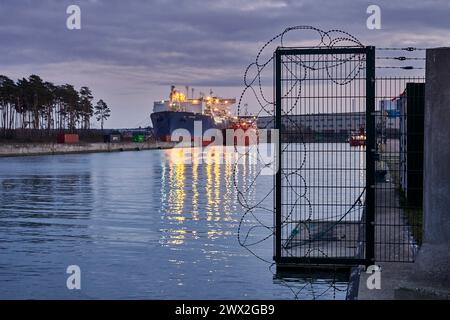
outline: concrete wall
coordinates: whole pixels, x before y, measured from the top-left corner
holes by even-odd
[[[406,290],[414,292],[417,298],[421,298],[423,293],[418,294],[414,288],[421,288],[441,297],[450,297],[450,48],[436,48],[434,49],[427,49],[425,97],[424,148],[424,181],[423,206],[424,224],[423,243],[420,249],[410,277],[411,283],[405,286]]]
[[[450,48],[427,49],[425,100],[424,162],[424,242],[434,244],[450,246]]]

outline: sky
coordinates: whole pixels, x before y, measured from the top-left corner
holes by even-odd
[[[289,26],[310,25],[324,30],[342,29],[357,37],[363,44],[381,47],[435,47],[450,46],[450,0],[363,1],[355,0],[250,0],[246,1],[228,0],[86,0],[82,1],[48,0],[0,0],[0,74],[16,79],[38,73],[44,80],[58,84],[71,83],[78,88],[85,85],[91,88],[96,100],[101,99],[107,102],[112,111],[105,128],[124,128],[150,125],[150,114],[155,100],[167,99],[172,84],[183,90],[186,85],[195,88],[196,93],[214,91],[218,96],[238,98],[243,88],[243,77],[245,69],[265,43]],[[81,30],[69,30],[66,26],[67,15],[66,10],[69,5],[78,5],[81,10]],[[369,30],[365,24],[369,14],[365,11],[373,3],[381,8],[381,30]],[[289,41],[289,45],[310,45],[317,42],[317,34],[310,31],[297,32]],[[256,103],[249,96],[249,112],[255,111]],[[270,83],[265,83],[265,90],[271,92]]]

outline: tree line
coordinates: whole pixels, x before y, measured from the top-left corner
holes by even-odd
[[[102,130],[104,122],[110,115],[110,110],[106,103],[101,99],[94,105],[92,91],[87,87],[83,85],[78,92],[72,84],[57,85],[43,80],[37,75],[31,75],[27,78],[20,79],[15,82],[6,76],[0,74],[0,127],[5,133],[9,130],[24,129],[56,130],[67,130],[74,131],[77,129],[90,129],[90,118],[95,115],[97,121],[100,121]]]

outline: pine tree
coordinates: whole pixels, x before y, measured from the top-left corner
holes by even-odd
[[[111,111],[105,102],[101,99],[97,102],[97,103],[95,107],[95,112],[96,120],[101,122],[101,128],[103,131],[104,125],[104,121],[105,121],[110,117],[110,113]]]

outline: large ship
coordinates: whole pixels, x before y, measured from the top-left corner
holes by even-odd
[[[151,117],[155,138],[161,141],[172,141],[172,133],[178,129],[184,129],[188,131],[192,139],[201,138],[207,129],[218,129],[223,131],[227,129],[233,129],[240,127],[240,123],[244,120],[232,115],[231,110],[232,106],[236,103],[236,99],[232,98],[222,98],[214,95],[212,91],[206,96],[202,94],[198,97],[188,97],[189,89],[186,87],[186,94],[182,93],[172,86],[170,93],[169,100],[155,101]],[[247,124],[244,128],[253,126],[251,124]],[[201,132],[199,129],[201,123]]]

